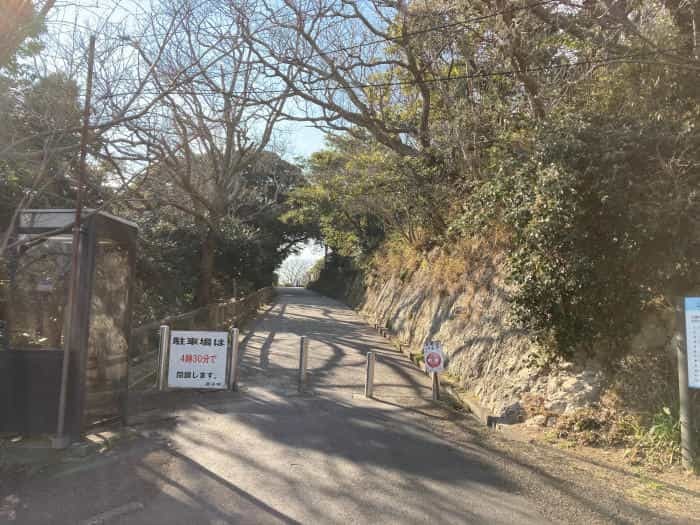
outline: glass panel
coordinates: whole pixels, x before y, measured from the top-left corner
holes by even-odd
[[[6,276],[3,288],[4,306],[3,320],[5,324],[5,347],[25,349],[61,349],[64,335],[64,314],[67,306],[72,252],[72,238],[68,235],[50,238],[26,249],[17,257],[11,258],[7,264]]]
[[[20,228],[47,228],[51,229],[60,228],[72,224],[75,218],[75,210],[28,210],[20,213],[20,217],[19,224]]]

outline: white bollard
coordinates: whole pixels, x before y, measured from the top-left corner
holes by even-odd
[[[308,377],[307,371],[308,361],[308,339],[303,335],[300,340],[299,359],[299,364],[298,391],[302,392],[306,385]]]

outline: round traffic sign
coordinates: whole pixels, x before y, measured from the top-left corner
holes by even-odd
[[[441,366],[442,360],[442,356],[437,352],[431,352],[425,357],[427,365],[431,368],[437,368]]]

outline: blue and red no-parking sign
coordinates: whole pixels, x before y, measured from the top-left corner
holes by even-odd
[[[423,354],[426,371],[438,373],[444,370],[444,355],[441,343],[437,341],[429,341],[425,343],[423,350]]]

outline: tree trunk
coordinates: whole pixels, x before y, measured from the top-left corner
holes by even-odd
[[[200,259],[199,280],[196,298],[196,305],[200,307],[211,303],[211,288],[214,268],[215,246],[215,235],[211,228],[207,226],[206,235],[202,241],[200,249]]]

